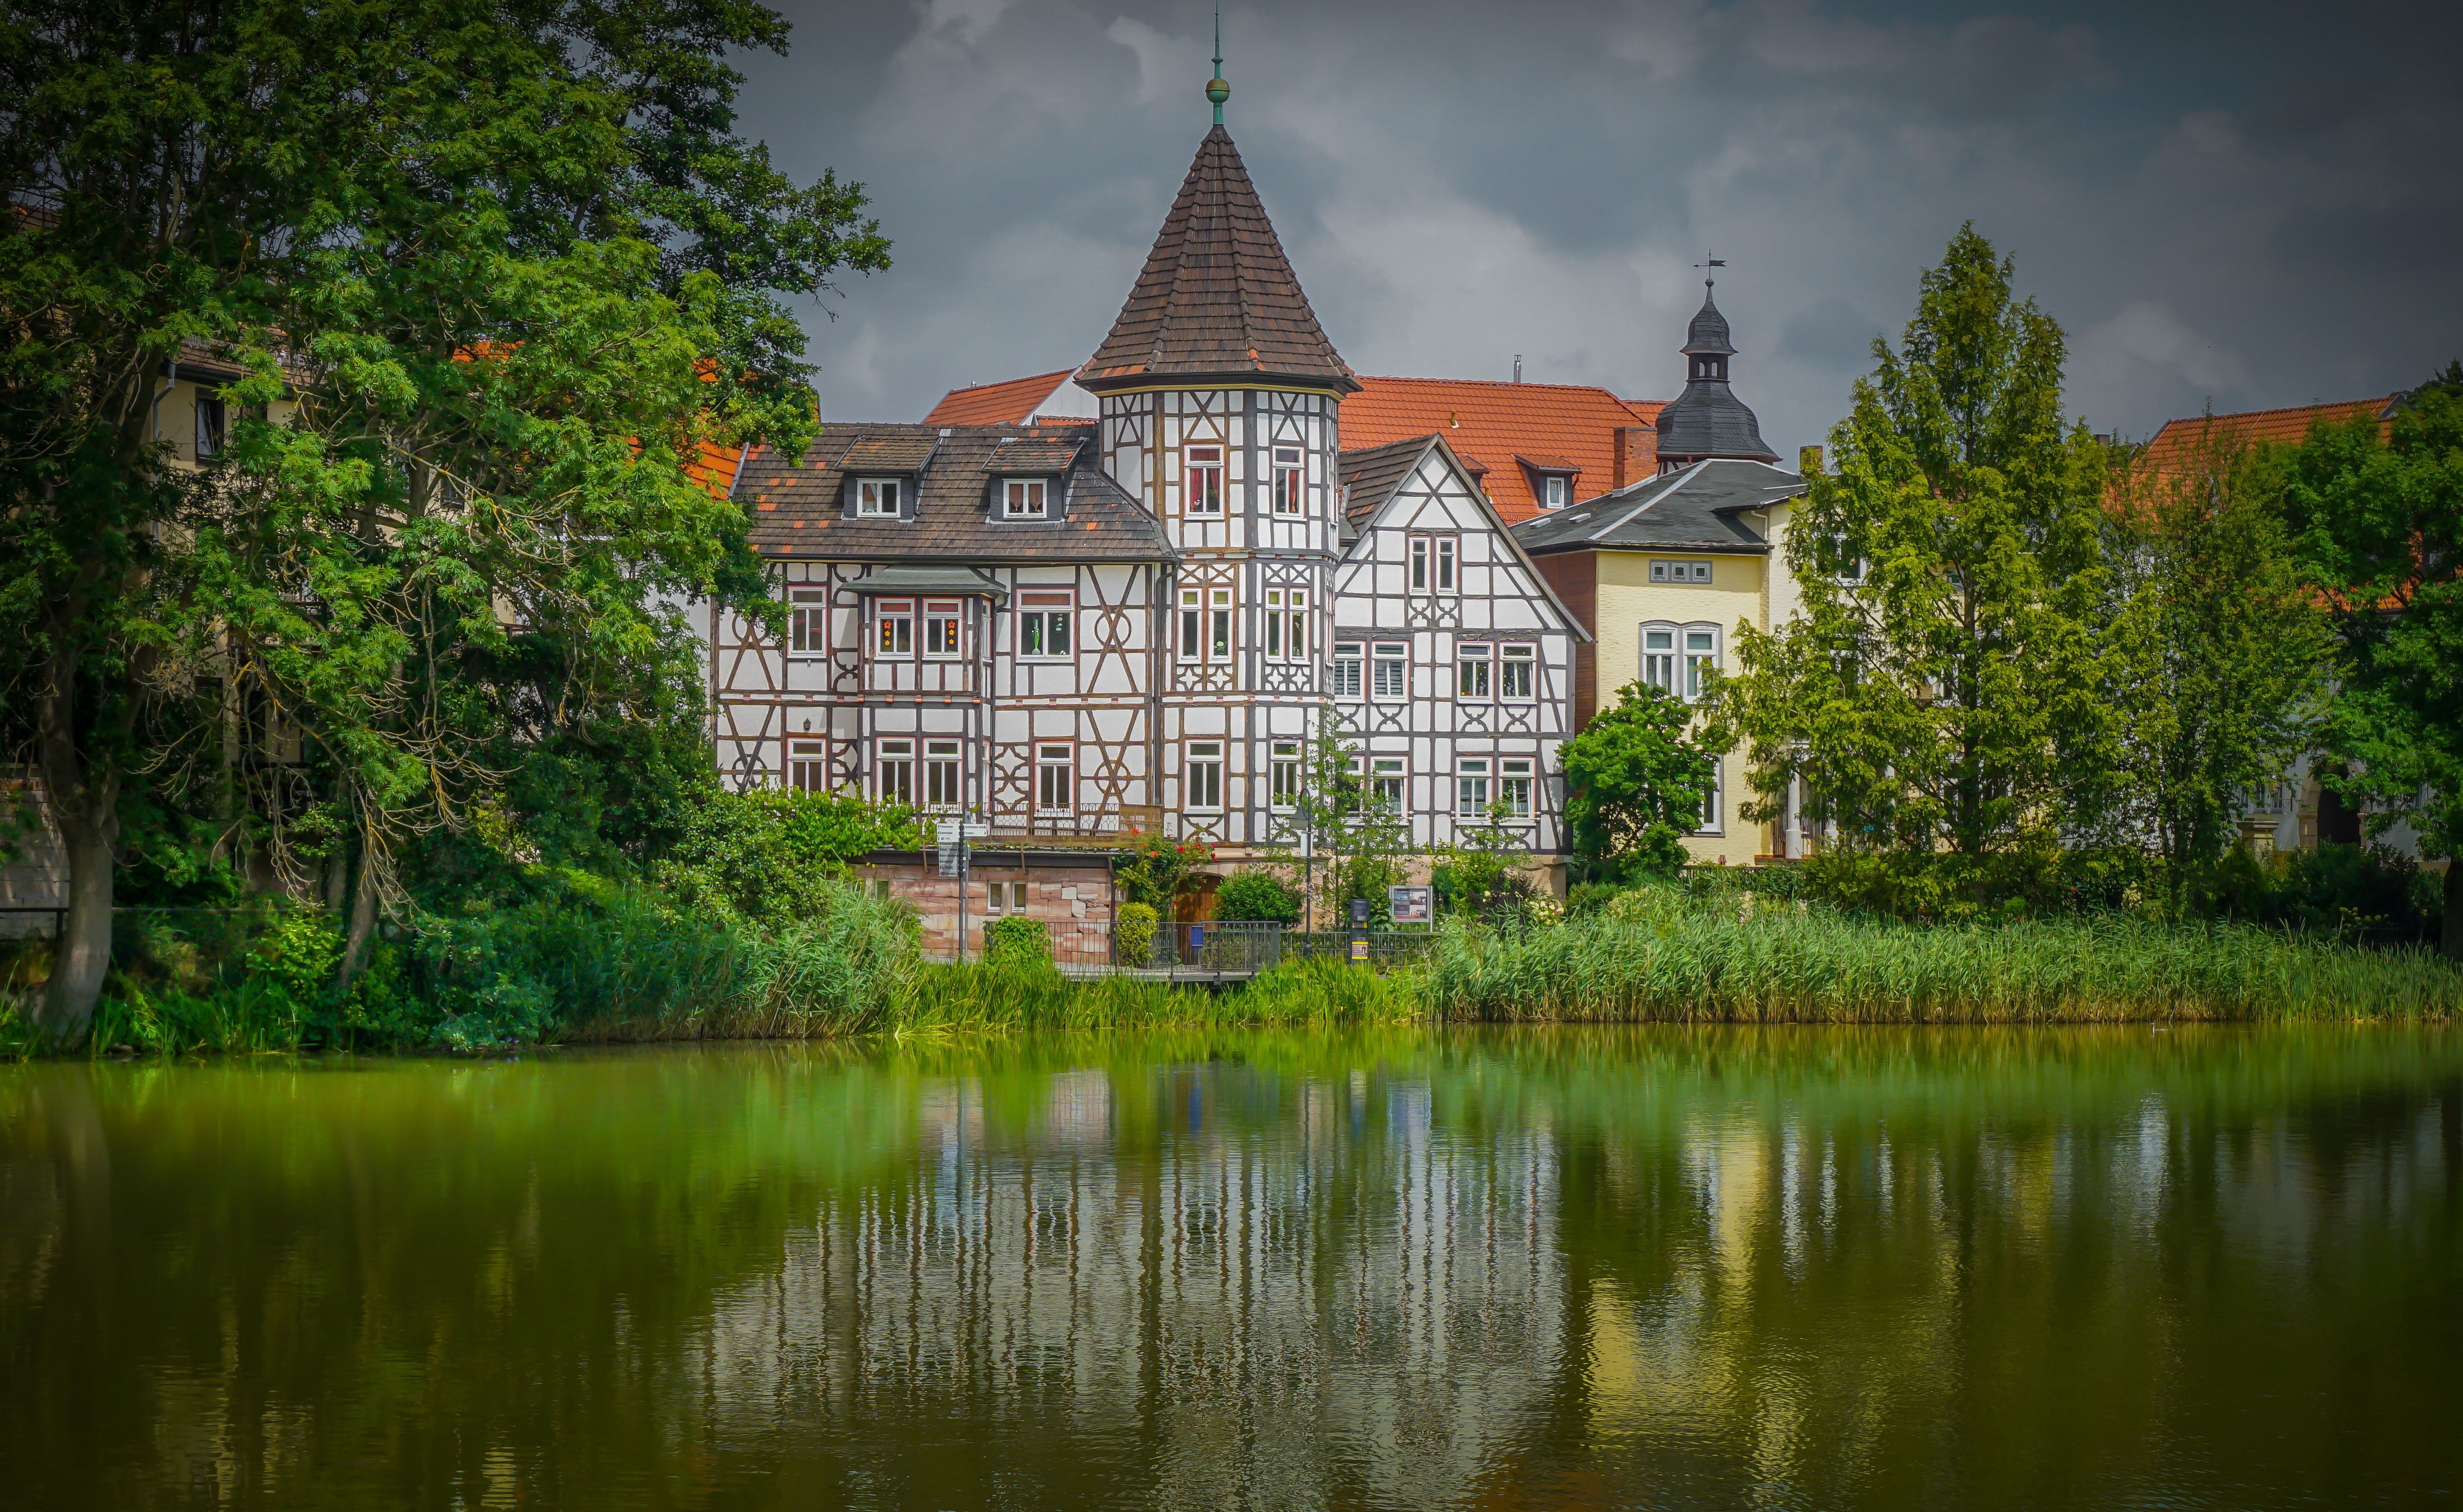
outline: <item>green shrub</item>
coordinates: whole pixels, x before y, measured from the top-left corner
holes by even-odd
[[[1010,915],[988,925],[984,931],[986,960],[1014,960],[1024,962],[1048,962],[1052,959],[1049,931],[1045,922],[1021,915]]]
[[[1249,870],[1237,873],[1224,882],[1215,895],[1215,918],[1226,921],[1265,921],[1292,925],[1298,921],[1302,901],[1298,890],[1269,871]]]
[[[1140,901],[1121,905],[1115,916],[1114,931],[1115,954],[1119,965],[1134,969],[1146,967],[1151,960],[1155,934],[1161,919],[1155,908]]]

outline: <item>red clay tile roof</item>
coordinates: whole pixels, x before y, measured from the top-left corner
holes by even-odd
[[[933,427],[986,425],[1024,425],[1035,413],[1035,407],[1071,377],[1072,370],[1065,368],[1052,373],[951,390],[921,422]]]
[[[697,454],[684,465],[687,476],[715,495],[724,498],[730,494],[746,449],[739,446],[723,446],[713,442],[699,442]]]
[[[1340,442],[1346,453],[1432,433],[1441,436],[1468,469],[1484,470],[1483,485],[1503,518],[1511,525],[1543,513],[1518,457],[1580,470],[1573,493],[1578,499],[1606,493],[1613,487],[1616,430],[1629,427],[1625,484],[1656,472],[1653,425],[1663,402],[1622,399],[1598,386],[1362,376],[1360,391],[1343,399],[1340,416]]]
[[[2368,400],[2326,403],[2256,411],[2175,419],[2163,426],[2147,444],[2144,459],[2159,468],[2172,454],[2192,449],[2211,427],[2217,437],[2231,435],[2247,442],[2298,443],[2304,438],[2312,423],[2321,418],[2329,424],[2343,424],[2366,413],[2379,418],[2383,433],[2390,433],[2392,413],[2397,395]]]
[[[1083,387],[1119,386],[1161,376],[1253,374],[1294,379],[1348,392],[1354,378],[1318,323],[1229,135],[1218,123],[1205,137],[1145,262],[1111,331],[1078,375]]]

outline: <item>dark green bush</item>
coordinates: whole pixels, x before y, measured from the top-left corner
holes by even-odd
[[[1224,881],[1216,894],[1214,916],[1223,921],[1266,921],[1290,925],[1298,922],[1302,900],[1298,890],[1272,873],[1253,870],[1240,872]]]
[[[1043,921],[1019,915],[1010,915],[988,925],[984,931],[985,955],[988,961],[1049,962],[1051,958],[1049,930]]]

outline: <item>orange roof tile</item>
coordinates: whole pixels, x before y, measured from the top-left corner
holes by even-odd
[[[2255,411],[2177,419],[2166,423],[2147,443],[2144,457],[2158,468],[2174,453],[2189,450],[2203,435],[2231,436],[2251,443],[2298,443],[2304,438],[2312,423],[2321,418],[2329,424],[2343,424],[2365,414],[2374,414],[2381,422],[2382,433],[2390,433],[2392,408],[2397,395],[2378,399],[2326,403]]]
[[[1340,444],[1346,452],[1419,436],[1440,434],[1468,468],[1484,471],[1483,486],[1509,525],[1542,513],[1524,458],[1580,470],[1572,493],[1578,499],[1598,496],[1613,488],[1616,431],[1632,427],[1624,480],[1627,484],[1656,471],[1653,424],[1664,402],[1623,399],[1599,386],[1362,376],[1360,391],[1342,398],[1340,417]]]
[[[950,390],[922,421],[925,426],[948,427],[978,425],[1021,425],[1035,414],[1036,407],[1072,376],[1074,370],[1066,368],[1054,372],[989,384]]]
[[[696,456],[684,465],[687,475],[714,494],[723,498],[730,493],[735,476],[746,450],[742,446],[727,446],[706,440],[699,443]]]

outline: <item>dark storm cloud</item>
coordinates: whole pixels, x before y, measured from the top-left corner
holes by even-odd
[[[1496,6],[1274,0],[1226,11],[1230,124],[1321,320],[1362,372],[1504,378],[1520,353],[1528,378],[1667,394],[1706,246],[1730,261],[1719,291],[1738,336],[1737,383],[1780,449],[1816,440],[1839,414],[1872,337],[1904,325],[1921,271],[1965,220],[2017,257],[2019,283],[2071,332],[2071,405],[2100,427],[2143,434],[2172,414],[2383,392],[2416,381],[2463,349],[2455,252],[2463,205],[2452,146],[2463,134],[2463,8],[1922,6],[1887,9],[1807,0]],[[1208,7],[1061,0],[930,0],[919,5],[796,7],[794,55],[747,60],[746,124],[799,173],[831,166],[868,185],[897,261],[811,319],[826,414],[914,418],[949,386],[1079,363],[1107,330],[1207,122]]]

